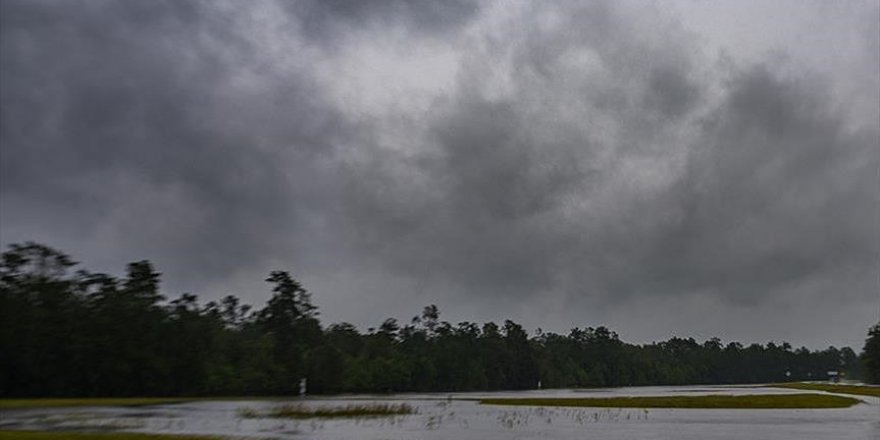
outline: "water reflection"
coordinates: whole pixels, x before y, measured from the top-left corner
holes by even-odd
[[[241,417],[242,407],[264,411],[292,401],[211,401],[129,408],[111,407],[101,408],[5,410],[0,418],[0,429],[25,429],[71,431],[96,431],[117,430],[158,433],[177,433],[289,439],[509,439],[513,433],[516,438],[546,440],[580,438],[620,439],[639,438],[668,439],[736,439],[749,438],[772,439],[880,439],[880,398],[859,397],[867,403],[844,409],[798,410],[716,410],[519,407],[481,405],[471,399],[482,397],[582,397],[586,395],[623,396],[702,394],[749,394],[790,393],[794,390],[745,387],[701,387],[652,387],[597,390],[551,390],[516,392],[401,395],[391,396],[349,396],[333,398],[314,398],[294,401],[308,406],[351,405],[372,402],[407,404],[415,409],[414,414],[346,419],[282,419]]]

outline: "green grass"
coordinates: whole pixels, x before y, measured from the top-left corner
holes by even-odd
[[[373,417],[382,417],[415,414],[415,410],[412,406],[405,404],[352,404],[341,406],[322,406],[312,407],[300,404],[280,405],[263,412],[250,408],[239,408],[239,416],[245,418],[292,418],[296,419],[317,418],[350,418]]]
[[[771,387],[804,390],[812,390],[846,394],[880,397],[880,386],[850,385],[832,384],[810,383],[799,382],[797,383],[786,383],[772,384]]]
[[[202,436],[168,435],[129,433],[101,433],[57,432],[35,431],[7,431],[0,431],[0,440],[203,440],[220,439],[220,437]]]
[[[504,405],[552,406],[575,407],[667,408],[740,409],[796,409],[819,408],[846,408],[861,402],[856,399],[847,397],[817,394],[781,394],[777,395],[717,395],[695,396],[663,396],[596,398],[496,398],[479,400],[480,404]]]
[[[0,409],[40,408],[45,407],[65,407],[88,406],[136,406],[178,403],[195,400],[190,398],[141,398],[47,398],[25,399],[0,399]]]
[[[211,397],[146,397],[98,398],[23,398],[0,399],[0,409],[46,408],[53,407],[100,406],[137,406],[170,404],[199,401],[251,401],[256,400],[265,401],[290,399],[290,396],[213,396]]]

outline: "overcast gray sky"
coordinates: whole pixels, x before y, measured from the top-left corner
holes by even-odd
[[[350,321],[364,328],[391,317],[407,320],[432,302],[450,322],[514,319],[530,329],[564,332],[575,326],[610,325],[627,341],[646,342],[677,336],[758,342],[786,340],[816,348],[842,344],[861,348],[868,327],[880,317],[880,1],[451,1],[431,2],[398,0],[204,1],[3,0],[0,4],[0,236],[3,245],[30,239],[60,248],[90,269],[120,274],[127,262],[149,258],[160,271],[169,296],[189,291],[207,300],[233,293],[260,307],[271,294],[262,280],[271,269],[289,270],[311,290],[326,322]]]

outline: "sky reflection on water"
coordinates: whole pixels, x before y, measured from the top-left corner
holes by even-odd
[[[554,390],[511,392],[395,395],[391,396],[348,396],[332,398],[310,398],[300,401],[307,405],[340,405],[380,400],[384,403],[405,402],[417,408],[417,414],[391,417],[319,420],[247,419],[238,414],[241,408],[264,409],[281,403],[277,401],[209,401],[139,407],[108,407],[8,410],[3,412],[0,429],[78,430],[118,430],[157,433],[206,434],[258,438],[335,440],[410,439],[535,439],[548,440],[577,438],[616,439],[833,439],[880,439],[880,398],[858,397],[866,403],[843,409],[795,410],[743,410],[513,407],[483,405],[464,399],[484,396],[501,397],[583,397],[588,395],[619,396],[703,394],[750,394],[789,393],[798,391],[768,388],[695,386],[691,387],[648,387],[590,390]]]

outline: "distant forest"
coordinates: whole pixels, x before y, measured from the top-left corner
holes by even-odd
[[[124,278],[74,269],[75,263],[66,255],[42,244],[13,244],[2,255],[0,270],[0,396],[173,396],[296,395],[300,378],[307,378],[309,393],[503,390],[544,388],[654,385],[759,383],[825,379],[828,370],[838,370],[858,378],[861,369],[870,380],[879,380],[880,324],[871,329],[862,359],[849,347],[812,351],[782,343],[744,345],[712,338],[701,343],[689,337],[642,345],[622,342],[614,331],[604,327],[573,328],[568,334],[540,333],[530,335],[521,325],[509,320],[501,324],[443,321],[437,306],[430,305],[406,324],[390,318],[363,333],[349,323],[323,325],[306,289],[287,272],[273,271],[266,280],[273,294],[263,308],[255,309],[232,296],[202,304],[188,293],[169,301],[159,292],[160,275],[147,260],[129,264]]]

